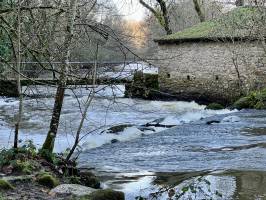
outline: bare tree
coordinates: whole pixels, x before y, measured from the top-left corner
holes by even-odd
[[[158,11],[156,7],[153,7],[147,3],[143,0],[139,0],[140,4],[141,4],[151,12],[155,17],[159,23],[164,29],[167,35],[172,34],[172,29],[170,27],[170,19],[169,17],[167,8],[166,3],[164,0],[156,0],[157,3],[159,7],[159,9]]]
[[[18,148],[18,142],[19,130],[21,121],[23,104],[23,96],[21,86],[20,74],[21,66],[21,28],[21,11],[20,7],[21,5],[21,1],[19,0],[18,3],[18,24],[18,29],[17,38],[18,42],[17,59],[17,90],[19,94],[19,108],[17,117],[17,121],[15,125],[14,145],[14,148]]]
[[[66,27],[66,34],[64,39],[63,52],[63,58],[62,63],[63,63],[60,68],[60,73],[59,82],[56,93],[54,106],[52,114],[52,118],[50,124],[50,130],[49,130],[45,141],[43,145],[42,150],[45,150],[52,154],[54,148],[54,144],[59,124],[60,116],[64,98],[65,91],[67,80],[67,74],[70,66],[69,62],[70,58],[70,46],[73,38],[74,32],[74,21],[76,17],[77,11],[77,0],[70,0],[66,14],[66,18],[67,22]]]

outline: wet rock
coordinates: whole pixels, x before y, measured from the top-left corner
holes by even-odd
[[[211,121],[207,121],[206,124],[209,125],[216,123],[220,123],[220,121],[216,120],[209,120]]]
[[[112,189],[107,189],[103,190],[99,190],[90,194],[88,199],[93,200],[125,200],[125,196],[123,192],[111,190]]]
[[[159,125],[159,124],[165,120],[165,118],[160,118],[155,120],[154,120],[151,122],[145,124],[146,127]]]
[[[121,124],[123,125],[119,125],[111,127],[105,131],[108,133],[111,133],[116,134],[120,132],[123,132],[126,128],[134,126],[131,124]]]
[[[224,109],[224,106],[218,103],[212,103],[208,105],[205,109],[215,110],[219,110]]]
[[[86,171],[82,171],[84,172],[80,172],[80,182],[84,185],[88,187],[95,188],[95,189],[99,189],[101,185],[100,181],[93,173]]]
[[[76,184],[62,184],[52,189],[49,193],[49,195],[56,196],[72,195],[78,197],[85,197],[98,190],[92,188]]]
[[[112,139],[111,141],[112,145],[114,143],[118,143],[120,141],[117,139]]]
[[[144,132],[145,131],[151,131],[155,132],[155,129],[150,127],[140,126],[138,127],[137,127],[140,131]]]
[[[222,119],[224,120],[220,121],[223,123],[232,123],[239,122],[242,120],[237,116],[228,116]]]
[[[164,118],[161,118],[157,119],[151,122],[145,124],[144,126],[147,127],[157,127],[170,128],[174,127],[177,125],[162,124],[162,122],[166,119]]]

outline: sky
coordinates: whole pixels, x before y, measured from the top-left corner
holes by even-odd
[[[125,17],[125,19],[131,20],[142,21],[145,15],[145,10],[140,4],[138,0],[114,0],[115,4],[116,3],[118,10],[119,11],[121,15]]]

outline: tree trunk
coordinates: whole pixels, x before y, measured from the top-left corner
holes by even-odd
[[[163,0],[155,0],[159,3],[160,7],[160,11],[155,10],[155,9],[148,4],[143,0],[139,0],[140,4],[141,4],[153,14],[159,23],[164,29],[167,35],[173,34],[172,33],[172,31],[170,27],[170,19],[168,13],[168,12],[165,1]]]
[[[198,0],[193,0],[193,2],[195,10],[196,11],[198,16],[200,20],[200,22],[204,22],[205,21],[205,17],[204,12],[203,12],[199,3]]]
[[[21,11],[20,7],[21,5],[21,1],[19,0],[18,3],[18,35],[17,33],[18,39],[18,48],[17,65],[17,88],[19,95],[19,108],[17,116],[17,120],[15,126],[14,144],[13,146],[15,149],[18,148],[18,141],[20,124],[22,115],[23,103],[23,98],[22,94],[20,77],[21,65]]]
[[[69,5],[69,7],[66,13],[67,22],[66,31],[66,35],[64,40],[63,49],[63,61],[60,67],[60,73],[59,82],[55,98],[55,101],[52,114],[52,118],[50,122],[50,128],[47,135],[46,139],[43,145],[42,150],[44,150],[48,152],[48,153],[52,153],[54,148],[54,144],[58,129],[60,119],[61,111],[63,103],[65,91],[67,80],[67,75],[70,64],[69,65],[70,53],[70,45],[73,37],[74,31],[74,21],[76,16],[77,8],[77,0],[70,0]]]

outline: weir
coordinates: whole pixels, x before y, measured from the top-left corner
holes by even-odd
[[[152,98],[153,94],[152,90],[154,89],[158,90],[158,75],[148,74],[144,74],[141,72],[133,71],[135,70],[124,69],[125,66],[131,63],[137,63],[130,61],[125,61],[121,62],[102,62],[97,64],[97,72],[96,85],[113,85],[124,84],[126,89],[125,96],[130,97],[135,97],[148,99]],[[23,69],[21,72],[21,86],[36,85],[45,85],[49,86],[58,84],[60,74],[58,70],[60,68],[57,66],[63,64],[59,62],[48,63],[48,62],[39,63],[35,62],[22,62]],[[71,68],[67,76],[67,85],[93,85],[93,78],[94,62],[70,62]],[[17,83],[16,78],[17,74],[12,70],[6,70],[2,77],[0,75],[0,95],[5,96],[14,97],[18,97]]]

